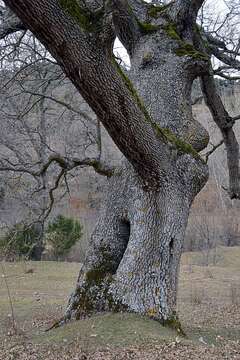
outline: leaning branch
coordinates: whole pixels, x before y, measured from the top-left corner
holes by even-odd
[[[199,96],[194,99],[192,99],[192,101],[191,105],[193,106],[200,103],[203,99],[203,95],[201,95]]]
[[[112,176],[114,172],[114,168],[109,166],[105,164],[99,160],[94,158],[87,158],[82,160],[74,158],[70,159],[57,154],[53,154],[55,155],[50,156],[46,163],[37,171],[32,170],[32,167],[22,166],[15,164],[8,160],[5,160],[7,165],[0,166],[0,171],[10,171],[23,174],[24,173],[32,176],[36,179],[44,176],[52,164],[55,163],[60,167],[60,171],[55,179],[53,187],[49,189],[49,203],[46,209],[45,207],[39,217],[38,221],[45,221],[51,212],[55,201],[54,193],[59,187],[61,181],[64,177],[66,178],[67,173],[75,168],[80,167],[84,167],[88,166],[93,168],[97,173],[108,177]],[[44,185],[35,192],[39,192],[41,190],[46,190]]]
[[[208,152],[203,155],[203,157],[204,155],[207,163],[208,161],[210,156],[223,144],[224,144],[224,142],[222,139],[220,142],[215,145],[214,144],[210,144],[212,145],[212,149],[208,151]]]
[[[240,120],[240,115],[238,115],[234,117],[233,118],[234,121]]]
[[[229,65],[232,69],[233,68],[237,70],[240,70],[240,61],[234,56],[232,57],[224,52],[224,50],[220,50],[218,47],[211,44],[209,44],[209,48],[212,54],[219,60],[225,64]]]
[[[95,158],[91,158],[79,159],[75,158],[71,159],[66,157],[64,157],[58,154],[53,154],[55,155],[50,156],[46,163],[37,171],[32,170],[32,167],[30,168],[24,166],[20,166],[17,164],[11,163],[8,159],[6,165],[0,166],[0,171],[11,171],[21,173],[25,173],[31,175],[36,178],[41,176],[45,174],[49,168],[53,163],[57,164],[66,172],[70,171],[78,167],[84,167],[88,166],[93,168],[97,173],[109,177],[113,176],[114,168],[107,165],[99,160]]]
[[[66,170],[62,168],[56,179],[53,187],[49,190],[49,194],[50,202],[47,208],[43,210],[42,216],[40,216],[41,220],[41,221],[45,221],[47,219],[51,212],[53,208],[54,202],[55,201],[54,194],[55,190],[57,190],[62,179],[66,172]]]
[[[94,23],[88,13],[84,19],[79,15],[86,10],[83,6],[83,1],[77,3],[77,11],[73,11],[69,2],[61,0],[40,0],[36,3],[31,0],[3,0],[12,9],[38,38],[61,66],[66,74],[99,118],[117,146],[134,167],[148,186],[157,186],[162,170],[169,167],[169,154],[171,150],[166,144],[166,136],[157,133],[149,115],[130,81],[113,60],[112,51],[113,34],[111,26],[106,25],[105,16],[100,15]]]
[[[220,40],[217,38],[208,33],[204,33],[205,36],[208,41],[208,43],[212,44],[213,45],[218,47],[219,48],[226,50],[227,48],[225,43],[223,42],[225,41]]]
[[[207,74],[202,76],[201,80],[201,84],[204,97],[205,101],[211,112],[214,121],[220,130],[222,134],[224,143],[226,147],[227,153],[227,158],[229,174],[229,194],[231,199],[240,199],[240,167],[239,160],[240,158],[239,145],[234,132],[233,128],[234,122],[234,118],[230,117],[230,116],[226,110],[219,95],[218,95],[213,75],[211,74]]]
[[[226,74],[221,71],[214,71],[214,74],[227,80],[234,81],[240,80],[240,76],[233,76]]]

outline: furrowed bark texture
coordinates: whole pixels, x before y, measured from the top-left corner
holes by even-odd
[[[171,177],[164,179],[158,191],[145,191],[135,171],[129,164],[125,164],[122,168],[117,170],[109,181],[108,196],[99,222],[93,234],[86,259],[80,272],[76,289],[71,297],[67,311],[67,318],[78,318],[94,311],[113,310],[117,311],[126,310],[148,315],[148,316],[165,321],[174,320],[176,308],[176,298],[179,264],[190,205],[194,196],[199,190],[206,177],[205,169],[203,165],[200,183],[195,182],[196,187],[192,189],[192,179],[187,185],[182,178],[181,167],[184,172],[186,167],[181,164]],[[189,166],[187,158],[185,166]],[[198,172],[200,168],[194,168]]]
[[[95,311],[124,310],[144,314],[164,322],[175,323],[176,302],[179,265],[190,206],[194,198],[204,185],[208,176],[207,166],[196,153],[205,148],[208,142],[208,135],[205,129],[193,119],[191,108],[191,86],[194,78],[204,73],[208,65],[208,57],[194,49],[191,37],[198,1],[194,2],[194,9],[186,10],[192,3],[187,1],[181,13],[193,14],[189,25],[181,21],[179,28],[173,24],[173,14],[179,15],[179,11],[172,5],[156,12],[141,1],[130,1],[132,8],[128,7],[128,3],[122,0],[114,6],[115,0],[102,18],[94,23],[83,21],[81,1],[77,2],[77,10],[81,10],[77,19],[67,5],[73,1],[38,0],[38,6],[29,0],[9,0],[5,1],[25,24],[46,46],[95,112],[115,142],[126,158],[110,179],[106,198],[99,221],[92,236],[87,255],[79,275],[76,288],[70,299],[66,313],[66,319],[78,318]],[[112,59],[112,48],[114,37],[113,28],[108,16],[110,10],[116,32],[128,50],[131,57],[132,71],[126,76]],[[94,9],[94,1],[87,1],[91,5]]]
[[[20,20],[10,9],[6,9],[2,15],[0,26],[0,39],[2,39],[6,36],[10,34],[14,33],[21,30],[25,30],[25,27]]]

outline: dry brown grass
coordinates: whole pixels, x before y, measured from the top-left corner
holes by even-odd
[[[11,317],[8,298],[3,279],[1,277],[0,294],[0,359],[8,360],[17,359],[43,360],[52,359],[120,359],[218,359],[240,360],[240,312],[239,305],[240,273],[240,248],[223,248],[218,249],[221,259],[217,266],[202,267],[197,265],[199,254],[189,253],[183,255],[181,270],[178,309],[183,326],[187,334],[187,338],[183,339],[178,337],[174,332],[161,326],[156,322],[130,314],[107,314],[80,321],[45,334],[44,329],[50,325],[52,321],[60,317],[76,279],[80,264],[74,263],[37,262],[28,264],[28,268],[34,271],[28,272],[22,263],[9,263],[5,264],[8,282],[12,297],[18,332],[15,336],[11,331]]]

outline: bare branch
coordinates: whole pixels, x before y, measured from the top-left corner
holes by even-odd
[[[40,0],[37,7],[31,0],[4,0],[17,14],[52,54],[70,79],[99,118],[118,147],[148,184],[152,183],[156,184],[159,178],[159,162],[162,170],[170,165],[167,160],[171,150],[166,144],[165,136],[160,137],[156,135],[154,124],[150,121],[146,121],[146,118],[150,118],[146,110],[141,106],[139,98],[135,96],[129,83],[119,67],[113,60],[109,49],[112,44],[112,29],[108,35],[106,27],[103,39],[92,37],[92,28],[86,32],[83,24],[79,24],[76,18],[56,0]],[[54,33],[45,30],[54,27]],[[161,159],[157,154],[161,148]],[[89,26],[92,26],[90,21]]]
[[[234,122],[235,121],[240,120],[240,115],[233,117]]]
[[[216,46],[210,44],[209,46],[209,50],[210,48],[212,54],[219,60],[226,64],[235,69],[240,70],[240,61],[234,57],[232,57],[228,55],[224,51],[218,50],[220,49]]]
[[[192,106],[196,105],[197,104],[203,99],[203,95],[201,95],[192,100]]]
[[[109,177],[113,175],[114,168],[108,166],[102,162],[97,159],[93,158],[86,158],[82,160],[75,158],[71,159],[62,156],[58,154],[54,154],[48,158],[47,162],[37,171],[31,170],[34,166],[38,165],[38,163],[30,166],[29,168],[21,165],[10,162],[10,160],[6,159],[4,160],[9,164],[0,166],[0,171],[11,171],[21,173],[26,173],[34,177],[38,177],[46,173],[52,163],[57,163],[60,167],[66,171],[70,171],[77,167],[84,167],[86,166],[93,167],[96,172],[102,175]]]
[[[63,101],[52,96],[47,95],[29,90],[24,89],[25,92],[35,96],[49,100],[67,108],[69,110],[77,114],[86,120],[90,122],[94,121],[93,120],[93,118],[87,114],[88,113],[81,110],[78,110],[74,109],[71,105]]]
[[[208,33],[204,33],[205,36],[210,44],[211,44],[225,50],[227,49],[226,44],[222,41]]]
[[[206,153],[202,155],[205,156],[206,160],[207,163],[208,161],[210,156],[223,144],[224,144],[224,142],[222,139],[218,144],[214,145],[215,144],[211,144],[213,148]]]
[[[229,194],[231,199],[240,199],[240,175],[239,158],[240,160],[239,146],[235,134],[233,130],[234,119],[230,117],[224,106],[220,97],[217,92],[216,87],[214,80],[213,75],[207,74],[201,77],[201,81],[202,89],[206,103],[210,110],[214,121],[219,128],[222,134],[224,143],[226,147],[227,152],[227,156],[229,175]]]
[[[54,203],[55,200],[54,195],[54,191],[58,189],[61,179],[65,176],[66,170],[62,168],[55,181],[55,182],[54,186],[50,189],[49,194],[50,202],[47,208],[48,209],[44,209],[42,214],[40,215],[39,219],[41,219],[41,221],[45,221],[48,217],[52,210]]]
[[[216,71],[214,71],[214,74],[219,76],[227,80],[233,81],[240,80],[240,76],[234,76],[228,75],[222,72]]]

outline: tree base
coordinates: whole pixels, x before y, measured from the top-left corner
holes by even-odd
[[[180,321],[177,315],[175,315],[172,319],[164,320],[160,320],[150,316],[149,316],[144,315],[148,318],[159,323],[161,325],[167,328],[169,328],[175,331],[179,336],[186,337],[186,334],[183,329]],[[135,314],[133,313],[135,312],[124,309],[126,310],[122,310],[116,311],[118,310],[106,311],[101,311],[103,312],[96,311],[94,312],[93,310],[89,313],[84,312],[84,316],[79,316],[79,319],[75,318],[75,321],[81,320],[87,318],[85,317],[90,317],[97,314],[106,314],[111,312],[114,313],[124,313]],[[53,323],[50,327],[45,330],[45,332],[47,332],[65,325],[71,321],[74,321],[73,318],[68,318],[70,317],[65,315],[65,316],[61,318],[57,321]],[[139,314],[134,313],[137,315]]]
[[[92,270],[85,274],[85,281],[78,286],[70,298],[66,313],[64,317],[54,324],[53,324],[49,330],[60,326],[72,320],[80,320],[94,315],[95,314],[101,314],[110,312],[115,313],[134,313],[151,319],[158,322],[162,325],[174,329],[179,335],[184,336],[185,335],[178,317],[174,311],[169,317],[164,316],[160,317],[158,313],[152,313],[148,311],[140,313],[131,309],[128,305],[123,303],[118,299],[116,299],[112,291],[111,286],[113,283],[115,286],[114,276],[110,275],[110,274],[104,277],[96,270]]]

